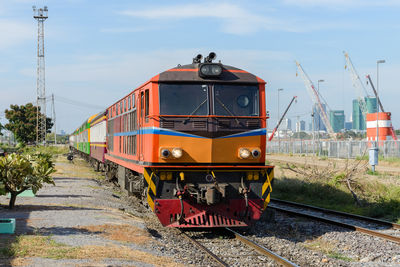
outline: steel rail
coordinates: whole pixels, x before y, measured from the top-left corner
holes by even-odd
[[[236,232],[229,228],[225,228],[230,232],[233,233],[237,239],[254,249],[260,253],[267,256],[277,262],[285,266],[294,267],[299,266],[282,257],[268,249],[250,240]]]
[[[329,219],[301,212],[289,210],[281,208],[278,207],[273,204],[269,203],[269,207],[274,209],[291,215],[304,217],[328,223],[334,225],[360,232],[373,236],[382,238],[396,243],[400,243],[400,237],[398,237],[386,234],[376,231],[361,227],[341,222],[331,219]]]
[[[366,221],[382,225],[389,226],[395,229],[400,229],[400,224],[398,224],[383,220],[373,218],[354,214],[343,212],[327,209],[313,206],[305,204],[294,202],[271,198],[271,203],[279,203],[292,206],[309,209],[322,212],[328,214],[337,215]]]
[[[191,237],[181,230],[180,230],[183,236],[193,243],[205,252],[215,261],[220,265],[225,267],[229,267],[229,265],[217,256],[212,252],[197,241]]]

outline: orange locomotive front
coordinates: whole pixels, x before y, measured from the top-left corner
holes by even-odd
[[[273,175],[273,166],[265,166],[266,124],[265,81],[245,71],[219,63],[213,63],[215,53],[211,53],[202,63],[200,54],[194,58],[192,64],[175,67],[156,76],[110,107],[107,114],[107,142],[108,148],[106,157],[107,175],[111,178],[116,177],[120,185],[131,193],[144,196],[151,208],[164,226],[177,227],[202,227],[247,226],[259,218],[269,202]]]

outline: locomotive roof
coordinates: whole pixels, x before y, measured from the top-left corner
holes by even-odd
[[[254,84],[265,83],[265,81],[258,77],[246,71],[236,68],[232,66],[220,64],[223,68],[222,74],[217,78],[203,78],[199,76],[199,67],[202,64],[196,63],[195,64],[181,65],[163,72],[158,75],[158,82],[202,82],[225,83],[235,83]]]

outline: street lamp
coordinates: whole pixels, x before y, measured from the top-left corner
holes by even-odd
[[[378,125],[379,109],[379,75],[379,64],[384,63],[385,63],[385,60],[378,60],[377,63],[377,90],[376,103],[377,115],[376,122],[377,120],[376,131],[376,147],[378,147],[379,141],[379,129]]]
[[[279,92],[284,90],[282,89],[284,88],[279,88],[278,90],[277,88],[278,94],[278,100],[277,115],[277,123],[278,123],[280,119],[279,108]],[[279,125],[277,129],[278,139],[278,150],[280,154],[280,140],[279,127]]]
[[[379,96],[379,64],[384,63],[385,63],[385,60],[378,60],[377,63],[377,83],[376,102],[376,107],[377,111],[376,116],[376,138],[375,147],[370,149],[369,152],[369,162],[372,167],[372,171],[375,172],[375,166],[378,165],[379,145]]]

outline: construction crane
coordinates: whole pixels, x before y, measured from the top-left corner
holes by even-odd
[[[273,138],[275,133],[279,127],[282,121],[289,109],[292,104],[297,98],[297,96],[294,96],[286,109],[284,113],[280,119],[276,127],[274,128],[272,133],[268,141],[271,141]]]
[[[296,75],[296,77],[299,72],[301,77],[302,78],[306,88],[312,99],[313,103],[317,104],[318,110],[321,118],[327,129],[328,133],[331,137],[335,137],[335,134],[325,111],[322,106],[321,100],[319,94],[315,88],[315,87],[310,79],[302,67],[299,62],[295,61],[297,66],[298,72]]]
[[[386,112],[385,111],[379,97],[378,98],[377,92],[372,81],[370,77],[370,75],[368,75],[366,76],[369,81],[369,85],[370,84],[372,88],[376,98],[378,102],[382,112]],[[394,129],[392,125],[391,126],[391,133],[393,140],[398,140]]]
[[[359,105],[360,108],[363,116],[365,117],[368,112],[367,107],[365,100],[364,95],[368,96],[368,94],[352,62],[347,52],[343,51],[345,57],[346,63],[345,68],[349,68],[353,85],[353,86],[356,90],[358,95],[357,97]]]

